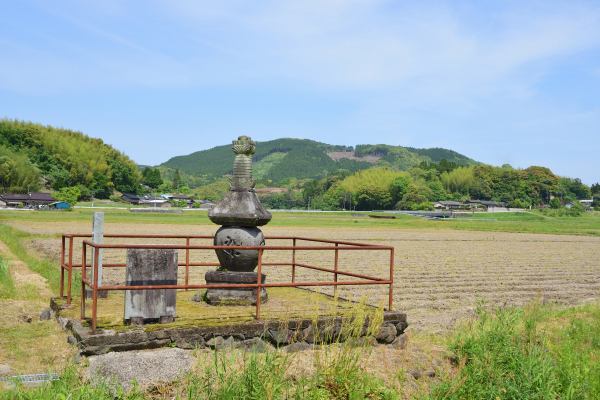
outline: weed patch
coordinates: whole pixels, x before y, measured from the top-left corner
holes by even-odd
[[[480,310],[476,319],[454,338],[451,348],[459,357],[458,373],[435,387],[431,395],[432,399],[579,399],[600,399],[600,311],[600,305],[591,305],[559,311],[552,307],[533,304],[523,309],[513,308],[492,312]]]

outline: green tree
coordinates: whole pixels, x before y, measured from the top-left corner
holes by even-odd
[[[24,155],[16,153],[0,145],[0,184],[3,192],[28,192],[40,189],[40,175],[39,171]]]
[[[174,189],[177,190],[178,190],[181,185],[181,177],[179,169],[177,168],[175,171],[172,184]]]
[[[142,173],[142,183],[153,189],[157,189],[161,185],[163,184],[163,180],[161,176],[160,170],[157,168],[145,167]]]
[[[19,161],[18,171],[28,171],[30,186],[32,181],[31,176],[35,175],[36,180],[35,185],[39,187],[40,176],[47,186],[57,190],[65,187],[81,185],[104,197],[109,197],[114,189],[124,192],[138,192],[140,176],[136,165],[124,155],[99,139],[91,138],[78,132],[25,122],[9,120],[0,120],[0,148],[7,149],[25,160],[29,167]],[[1,155],[6,155],[4,151],[0,151]]]
[[[392,196],[392,200],[394,204],[401,200],[404,195],[412,182],[412,179],[409,174],[404,174],[395,178],[392,182],[390,186],[390,192]]]
[[[577,179],[562,177],[559,179],[558,190],[559,194],[565,199],[573,199],[571,200],[579,199],[579,200],[591,198],[592,194],[590,187],[582,183],[580,179],[576,178]]]
[[[448,193],[453,193],[461,195],[466,195],[473,191],[476,186],[476,181],[473,167],[460,167],[448,172],[441,173],[440,179],[444,187]]]
[[[551,199],[549,203],[550,207],[553,209],[560,209],[562,206],[560,199],[555,197],[556,198]]]
[[[404,210],[415,210],[429,208],[430,206],[430,200],[433,196],[433,192],[431,190],[424,181],[414,181],[408,188],[402,199],[396,204],[396,208]]]
[[[72,206],[76,204],[81,194],[79,187],[75,186],[73,187],[66,187],[62,188],[57,192],[54,195],[55,198],[60,201],[64,201],[68,203]]]

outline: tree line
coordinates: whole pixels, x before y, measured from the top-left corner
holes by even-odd
[[[122,153],[98,139],[92,138],[78,132],[21,121],[0,119],[0,181],[2,192],[29,192],[45,188],[59,191],[72,188],[71,192],[80,192],[79,198],[109,198],[115,190],[122,192],[138,192],[140,188],[141,175],[135,163]]]
[[[588,187],[578,179],[559,177],[546,167],[534,166],[523,169],[517,169],[507,165],[496,167],[482,164],[467,166],[462,166],[442,159],[439,163],[423,163],[406,171],[401,171],[383,167],[377,167],[352,173],[342,170],[321,179],[304,181],[295,191],[292,187],[288,192],[265,196],[261,199],[269,206],[276,208],[290,208],[299,207],[329,210],[351,209],[360,210],[388,210],[392,209],[415,210],[431,209],[434,202],[446,200],[464,201],[477,199],[504,202],[508,207],[523,208],[537,207],[549,205],[556,208],[577,200],[595,198],[595,205],[600,206],[600,183]]]

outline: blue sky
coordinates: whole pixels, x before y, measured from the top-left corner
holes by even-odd
[[[600,2],[509,1],[437,2],[365,1],[151,1],[18,1],[4,1],[0,13],[0,117],[17,118],[78,130],[101,138],[144,164],[158,164],[171,157],[223,144],[244,133],[262,141],[282,137],[308,138],[334,144],[382,143],[418,147],[447,147],[496,166],[507,162],[516,167],[544,164],[563,176],[580,177],[589,184],[600,180]]]

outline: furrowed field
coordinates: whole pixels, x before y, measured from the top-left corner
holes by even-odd
[[[505,309],[507,314],[488,317],[502,325],[502,329],[514,328],[517,337],[530,316],[519,312],[533,302],[543,309],[536,315],[557,335],[563,325],[569,326],[571,319],[584,314],[597,315],[600,287],[600,213],[589,213],[581,217],[549,217],[534,213],[473,215],[467,218],[444,221],[432,221],[401,215],[394,219],[374,219],[365,214],[347,213],[278,213],[264,229],[266,235],[300,236],[344,240],[393,246],[395,250],[394,308],[407,313],[410,325],[411,345],[406,352],[386,353],[377,350],[368,357],[386,358],[391,366],[367,367],[369,371],[382,378],[387,386],[397,389],[402,396],[447,396],[454,380],[465,371],[464,367],[441,366],[438,360],[449,342],[459,357],[463,355],[457,335],[461,332],[471,332],[473,340],[484,340],[483,334],[492,327],[482,325],[463,329],[465,322],[482,315],[482,310]],[[58,286],[58,265],[60,233],[90,233],[92,210],[76,210],[72,212],[0,212],[0,239],[7,244],[3,248],[48,280],[50,290],[56,293]],[[122,210],[105,210],[105,233],[158,234],[213,234],[216,229],[203,211],[174,215],[141,215]],[[387,278],[389,252],[379,252],[340,251],[339,269]],[[344,297],[377,305],[387,305],[387,286],[382,286],[341,287],[339,294]],[[407,384],[405,376],[414,363],[438,366],[437,378],[429,383]],[[296,261],[329,268],[333,267],[333,253],[329,251],[298,252]],[[290,280],[290,267],[277,266],[264,269],[270,282]],[[332,278],[330,273],[299,269],[298,280],[323,280]],[[265,262],[289,262],[290,253],[266,252]],[[192,261],[216,260],[211,251],[200,250],[191,252]],[[114,269],[104,277],[111,282],[123,282],[122,272]],[[193,282],[203,283],[204,268],[193,268],[191,278]],[[122,259],[124,252],[106,251],[105,262]],[[266,245],[290,245],[290,242],[271,240]],[[75,247],[75,261],[79,260],[81,248]],[[563,314],[566,306],[573,307],[573,314]],[[507,315],[515,317],[512,323],[505,322]],[[161,240],[152,243],[184,243]],[[467,394],[456,398],[478,398]],[[143,242],[139,240],[127,240],[131,243]],[[210,244],[200,241],[192,244]]]

